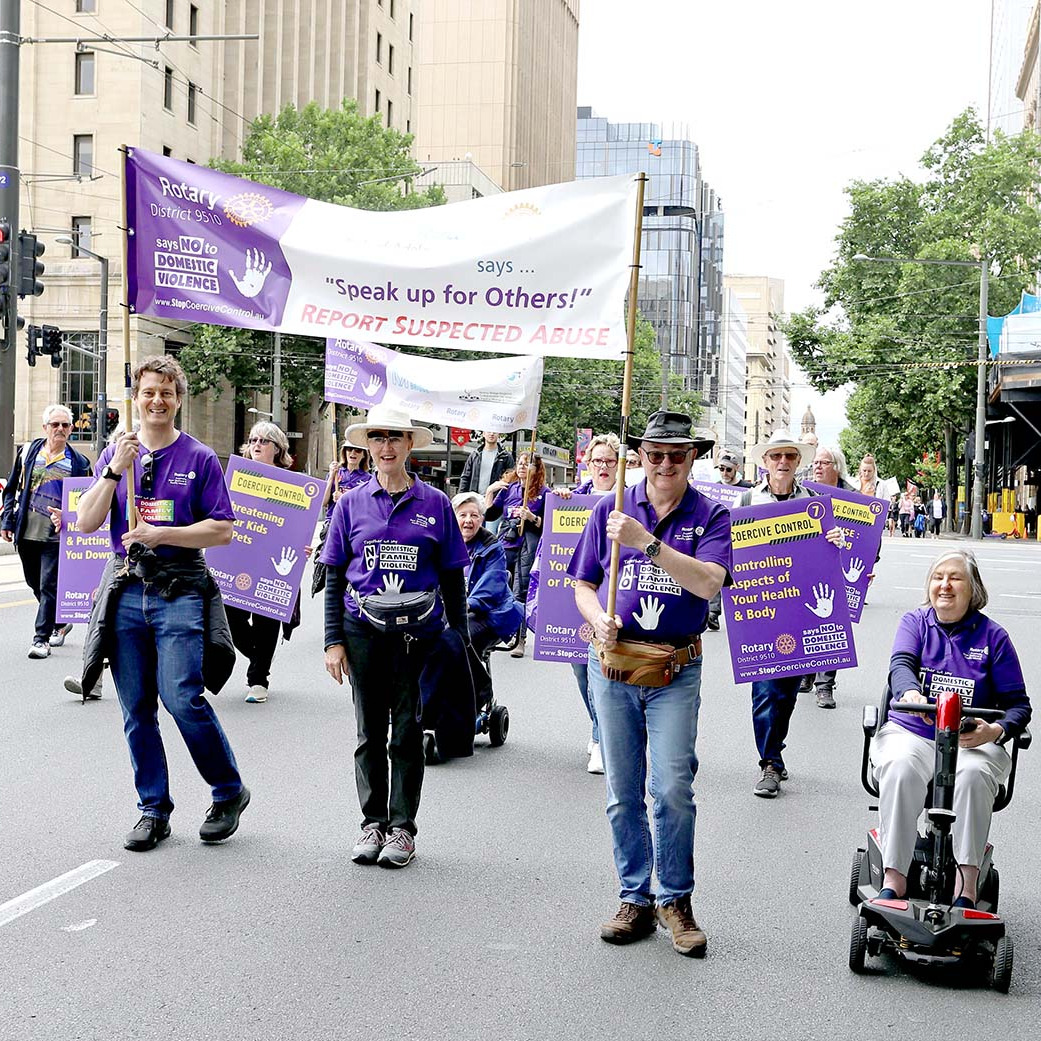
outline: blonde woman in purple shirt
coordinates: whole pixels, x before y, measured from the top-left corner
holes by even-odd
[[[994,723],[975,718],[975,729],[960,736],[954,799],[953,851],[958,867],[954,906],[974,908],[979,869],[987,841],[994,798],[1010,772],[1011,760],[1003,745],[1026,727],[1032,713],[1020,663],[1007,631],[980,612],[989,600],[974,555],[962,549],[940,553],[927,574],[924,605],[903,616],[896,633],[890,665],[889,684],[895,700],[934,704],[941,692],[958,691],[967,717],[972,718],[973,707],[1004,710],[1005,715]],[[880,835],[885,873],[880,898],[896,899],[907,895],[907,877],[915,845],[918,819],[934,769],[934,722],[931,716],[894,711],[872,742],[871,761],[879,787]]]

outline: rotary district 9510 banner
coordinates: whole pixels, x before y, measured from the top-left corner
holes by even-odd
[[[511,353],[618,359],[624,351],[623,303],[628,284],[634,233],[636,183],[632,176],[589,179],[416,210],[368,212],[307,199],[261,184],[132,148],[126,158],[129,299],[132,312],[180,320],[314,336]]]
[[[741,683],[855,667],[857,663],[845,582],[837,547],[827,541],[824,534],[834,526],[830,500],[816,497],[732,509],[732,586],[722,591],[735,682]]]

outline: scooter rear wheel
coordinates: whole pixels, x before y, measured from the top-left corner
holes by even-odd
[[[995,946],[992,980],[992,985],[995,990],[1001,993],[1008,993],[1011,983],[1014,954],[1014,948],[1011,936],[1007,934],[999,939]]]
[[[850,874],[849,897],[850,904],[854,907],[858,907],[861,902],[858,891],[860,883],[860,878],[862,859],[865,851],[858,848],[853,857],[852,865]]]
[[[849,952],[849,966],[852,971],[859,974],[864,972],[867,947],[868,924],[865,918],[858,915],[853,921]]]

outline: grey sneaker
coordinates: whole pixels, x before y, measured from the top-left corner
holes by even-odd
[[[798,693],[808,693],[813,689],[814,683],[814,673],[801,677]]]
[[[836,703],[832,689],[828,688],[819,688],[816,692],[817,707],[823,709],[836,709]]]
[[[410,863],[414,858],[416,853],[414,836],[403,828],[396,828],[391,830],[377,860],[379,866],[389,868],[402,868]]]
[[[50,656],[50,646],[48,642],[43,640],[34,640],[28,654],[29,659],[44,659]]]
[[[50,647],[59,647],[63,645],[67,636],[73,631],[73,626],[71,623],[55,628],[49,640]]]
[[[385,842],[384,834],[378,826],[372,824],[366,826],[352,849],[351,858],[354,863],[366,865],[371,865],[376,863]]]
[[[84,693],[80,677],[70,676],[66,676],[63,681],[63,685],[66,690],[80,697],[85,702],[88,700],[100,700],[102,697],[102,680],[100,677],[93,689]]]
[[[764,798],[774,798],[779,794],[781,776],[775,766],[768,764],[762,768],[761,776],[753,790],[755,795]]]

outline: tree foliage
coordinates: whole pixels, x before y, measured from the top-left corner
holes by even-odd
[[[1009,137],[997,132],[989,144],[973,110],[960,114],[923,156],[924,180],[917,182],[905,177],[853,182],[846,189],[851,211],[838,230],[836,259],[819,279],[826,303],[793,316],[784,324],[794,357],[820,391],[853,386],[847,412],[849,426],[840,439],[852,461],[872,450],[883,474],[913,478],[924,451],[941,451],[953,482],[959,448],[974,416],[979,319],[980,267],[864,262],[855,256],[990,261],[990,314],[1010,312],[1041,266],[1041,215],[1038,210],[1041,140],[1032,131]]]

